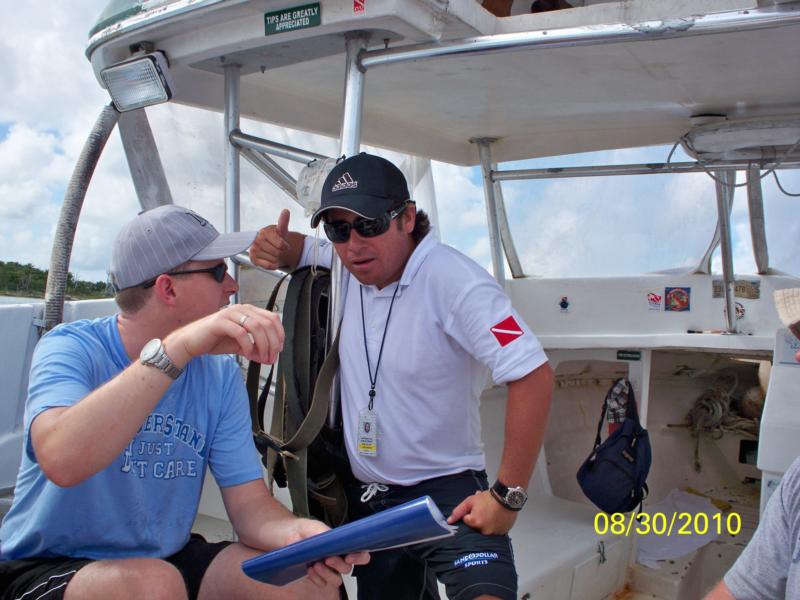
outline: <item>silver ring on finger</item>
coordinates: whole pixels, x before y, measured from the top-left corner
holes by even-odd
[[[245,325],[245,322],[249,319],[249,315],[242,315],[238,320],[238,324],[242,327],[246,326]]]

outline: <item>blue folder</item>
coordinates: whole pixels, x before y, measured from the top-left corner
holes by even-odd
[[[327,557],[362,551],[372,552],[453,536],[458,527],[449,525],[439,509],[428,495],[415,500],[347,524],[245,561],[241,565],[245,574],[254,579],[273,585],[284,585],[304,576],[309,566]]]

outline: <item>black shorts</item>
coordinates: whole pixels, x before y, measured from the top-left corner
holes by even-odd
[[[358,581],[358,600],[399,600],[423,598],[427,600],[439,598],[437,580],[443,582],[450,600],[467,600],[483,594],[493,595],[506,600],[515,600],[517,593],[517,577],[509,535],[485,535],[459,521],[457,534],[451,537],[397,549],[372,553],[370,563],[355,568],[354,573]],[[368,503],[361,503],[360,497],[364,490],[358,484],[348,489],[349,515],[351,520],[370,515],[425,495],[431,496],[446,517],[462,500],[479,490],[489,489],[485,471],[466,471],[458,474],[428,480],[413,486],[389,486],[389,491],[377,493]]]
[[[5,561],[0,561],[0,600],[14,600],[43,597],[47,600],[62,600],[68,583],[81,568],[95,561],[88,559],[61,557],[52,558],[35,558]],[[230,542],[208,543],[202,536],[193,533],[185,547],[175,554],[164,559],[179,570],[184,579],[189,599],[196,600],[203,576],[213,560]]]

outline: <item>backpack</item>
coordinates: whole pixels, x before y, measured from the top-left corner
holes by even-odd
[[[333,380],[339,367],[337,337],[326,355],[325,350],[328,337],[328,310],[330,283],[330,270],[319,267],[303,267],[291,273],[284,303],[282,320],[285,332],[284,348],[276,365],[272,367],[260,395],[258,389],[261,364],[252,360],[248,369],[246,385],[250,402],[254,439],[268,473],[269,484],[289,489],[294,513],[299,516],[318,518],[334,528],[346,520],[347,503],[343,480],[352,476],[343,441],[340,414],[335,428],[327,424]],[[276,372],[276,384],[270,431],[266,434],[263,419],[272,379]],[[274,307],[279,290],[289,275],[285,275],[276,285],[265,307],[269,310]]]
[[[609,514],[629,512],[638,506],[641,511],[641,504],[648,492],[646,480],[651,464],[651,448],[648,433],[640,424],[633,389],[629,381],[622,378],[616,381],[606,396],[601,413],[594,446],[591,453],[583,463],[577,473],[577,480],[585,495],[599,508]],[[601,444],[601,432],[609,403],[609,397],[619,383],[627,386],[627,399],[625,416],[622,425]]]

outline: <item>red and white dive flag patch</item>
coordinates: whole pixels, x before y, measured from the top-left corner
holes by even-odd
[[[490,330],[497,340],[502,348],[524,334],[521,328],[512,316],[510,316],[490,328]]]

